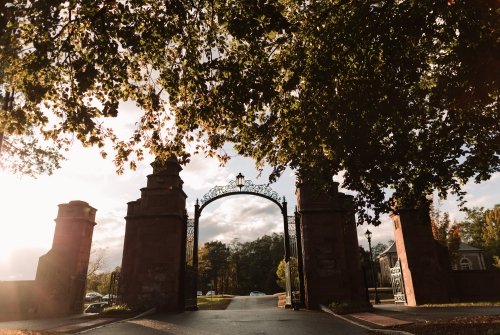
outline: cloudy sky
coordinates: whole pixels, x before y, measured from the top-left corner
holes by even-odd
[[[127,171],[122,175],[116,175],[112,160],[102,160],[95,149],[84,149],[75,143],[62,167],[51,176],[41,176],[37,179],[10,175],[0,170],[0,280],[34,279],[38,258],[50,249],[54,231],[58,204],[76,200],[86,201],[97,210],[96,224],[93,241],[93,252],[104,252],[105,270],[111,270],[121,264],[127,202],[140,198],[140,188],[146,187],[146,176],[152,173],[149,159],[139,164],[137,171]],[[228,196],[205,207],[200,220],[200,242],[215,240],[229,242],[235,238],[244,241],[252,240],[265,234],[282,231],[282,220],[279,208],[273,203],[257,196]],[[194,202],[216,185],[225,185],[240,172],[256,184],[267,184],[268,169],[259,177],[252,160],[235,157],[224,167],[220,167],[216,160],[197,156],[181,171],[181,177],[184,181],[184,190],[188,196],[187,203],[188,214],[193,217]],[[467,184],[469,206],[491,207],[496,203],[500,203],[500,174],[496,174],[490,181],[479,185]],[[287,171],[279,181],[271,186],[279,194],[286,197],[290,216],[295,206],[295,179],[292,171]],[[386,216],[381,226],[369,228],[373,233],[372,244],[384,243],[393,238],[392,224]],[[443,203],[442,210],[450,212],[452,219],[463,219],[463,213],[459,212],[455,200],[451,199]],[[367,227],[362,225],[358,230],[359,244],[366,246],[366,240],[363,235]]]

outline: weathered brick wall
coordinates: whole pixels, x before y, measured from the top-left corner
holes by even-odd
[[[176,159],[170,159],[162,166],[154,166],[154,173],[148,176],[147,187],[141,189],[141,199],[128,203],[124,247],[119,287],[122,302],[134,307],[147,309],[153,307],[167,311],[176,311],[183,310],[183,291],[184,279],[186,226],[185,219],[185,211],[186,195],[182,189],[182,180],[178,174],[182,169]]]
[[[463,270],[465,271],[453,271],[452,275],[455,284],[457,299],[462,302],[483,301],[496,301],[500,300],[500,271]]]
[[[301,226],[305,292],[305,304],[308,309],[317,309],[321,303],[326,305],[332,302],[358,302],[366,300],[366,293],[359,256],[359,251],[353,207],[351,197],[339,192],[331,196],[317,192],[302,182],[298,187],[296,192],[297,196],[298,210],[301,217]]]

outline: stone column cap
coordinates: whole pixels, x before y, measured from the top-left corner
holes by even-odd
[[[57,218],[79,218],[91,221],[95,223],[95,216],[97,210],[84,201],[78,200],[73,200],[68,203],[59,204],[58,207],[59,207],[58,214]]]

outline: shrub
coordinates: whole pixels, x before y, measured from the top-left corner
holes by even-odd
[[[111,315],[122,314],[129,314],[137,312],[137,310],[132,308],[125,304],[121,304],[123,305],[115,305],[108,307],[105,308],[103,312],[103,314]]]

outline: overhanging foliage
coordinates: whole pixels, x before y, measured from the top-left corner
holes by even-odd
[[[102,147],[109,141],[113,146],[118,172],[129,162],[132,169],[145,150],[161,158],[176,154],[185,163],[194,151],[217,156],[223,161],[229,158],[219,149],[230,141],[241,155],[254,157],[258,166],[269,163],[274,169],[272,181],[287,167],[297,170],[300,176],[318,185],[327,185],[335,174],[344,171],[343,187],[357,192],[358,220],[376,223],[380,214],[389,211],[396,203],[384,193],[391,189],[399,199],[398,206],[415,206],[435,189],[444,197],[450,190],[462,196],[462,185],[471,178],[480,183],[500,169],[499,70],[499,16],[497,2],[492,0],[437,1],[361,1],[246,0],[100,1],[88,2],[55,0],[40,2],[0,1],[0,93],[5,102],[0,118],[0,131],[9,136],[22,135],[33,127],[58,146],[74,136],[84,144]],[[139,120],[129,138],[119,139],[103,120],[118,115],[120,102],[130,100],[137,102]]]

